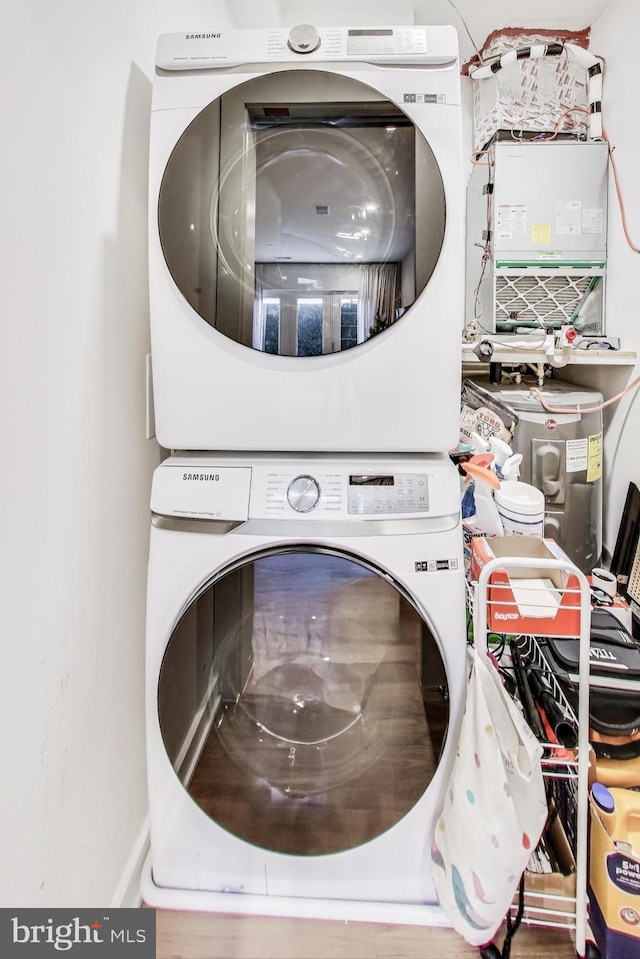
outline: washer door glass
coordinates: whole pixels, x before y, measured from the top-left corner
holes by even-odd
[[[332,73],[285,70],[241,84],[207,106],[187,127],[170,156],[160,188],[158,216],[161,243],[167,266],[180,292],[204,321],[236,342],[268,353],[301,357],[338,352],[356,346],[395,323],[410,308],[429,281],[439,257],[446,225],[443,181],[431,147],[404,112],[368,85]]]
[[[260,555],[210,582],[194,599],[174,629],[166,650],[159,679],[158,702],[160,725],[169,760],[194,801],[216,824],[249,843],[277,852],[302,855],[334,853],[360,845],[388,830],[414,807],[431,782],[443,744],[449,716],[444,664],[431,630],[408,599],[383,575],[346,556],[303,548]]]

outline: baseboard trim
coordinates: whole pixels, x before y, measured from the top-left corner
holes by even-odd
[[[149,855],[150,847],[149,821],[146,816],[134,845],[111,902],[111,908],[139,908],[142,904],[142,879],[145,863]]]

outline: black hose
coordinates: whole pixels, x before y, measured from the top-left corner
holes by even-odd
[[[573,749],[578,745],[578,731],[577,726],[570,714],[559,704],[548,681],[535,669],[531,668],[527,670],[528,683],[533,696],[545,713],[559,743],[566,748]]]
[[[511,643],[511,650],[514,666],[514,673],[525,717],[530,727],[537,738],[544,742],[546,738],[535,704],[528,682],[526,673],[519,648],[516,641]]]

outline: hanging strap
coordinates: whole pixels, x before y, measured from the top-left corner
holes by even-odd
[[[490,943],[480,948],[480,956],[484,959],[510,959],[511,953],[511,943],[522,921],[524,910],[524,872],[520,879],[518,901],[518,908],[515,917],[512,918],[511,911],[506,915],[506,924],[507,930],[501,951],[494,943]]]

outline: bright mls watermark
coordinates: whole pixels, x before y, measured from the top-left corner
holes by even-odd
[[[49,909],[20,909],[2,908],[0,912],[0,955],[27,959],[55,955],[68,954],[74,959],[89,959],[102,956],[106,959],[156,959],[156,914],[154,909]]]

